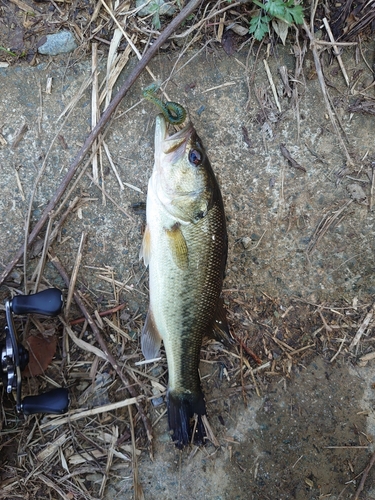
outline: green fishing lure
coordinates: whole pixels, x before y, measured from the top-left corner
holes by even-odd
[[[168,122],[173,125],[180,125],[185,121],[187,113],[184,107],[178,103],[172,102],[164,102],[156,96],[156,93],[159,88],[159,84],[153,83],[145,88],[143,92],[143,97],[153,103],[159,107],[163,115]]]

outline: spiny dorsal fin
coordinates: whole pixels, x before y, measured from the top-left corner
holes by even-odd
[[[145,230],[139,254],[139,260],[143,260],[146,267],[149,265],[151,253],[151,238],[149,229],[147,224]]]
[[[156,327],[153,318],[152,313],[149,309],[142,331],[141,338],[141,346],[142,352],[146,360],[157,358],[159,354],[161,343],[161,337]]]
[[[169,245],[175,264],[181,269],[184,270],[188,268],[189,261],[188,258],[188,249],[185,238],[181,230],[179,223],[175,223],[170,229],[165,230],[168,237]]]

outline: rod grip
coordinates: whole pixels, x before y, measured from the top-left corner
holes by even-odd
[[[25,415],[29,415],[38,413],[61,414],[65,413],[67,411],[69,404],[69,391],[65,388],[58,388],[48,392],[34,396],[27,396],[22,400],[21,409]]]
[[[63,300],[61,291],[56,288],[51,288],[31,295],[19,295],[14,297],[11,302],[10,307],[15,314],[28,314],[33,313],[48,316],[56,316],[61,312],[63,305]]]

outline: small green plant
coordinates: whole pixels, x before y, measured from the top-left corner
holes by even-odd
[[[295,5],[294,0],[267,0],[264,4],[257,0],[253,0],[253,3],[262,8],[265,14],[261,13],[258,15],[253,17],[250,22],[249,33],[253,35],[256,40],[261,41],[270,29],[270,23],[272,20],[272,25],[277,33],[282,39],[284,44],[286,37],[288,26],[294,23],[299,24],[303,24],[303,10],[301,5]]]
[[[4,48],[5,47],[0,46],[0,50],[1,50],[15,57],[17,57],[17,54],[13,52],[8,49]]]

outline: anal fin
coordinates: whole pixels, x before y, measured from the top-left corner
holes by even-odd
[[[152,312],[149,310],[142,330],[141,339],[141,346],[142,352],[146,360],[157,358],[159,354],[161,343],[161,337],[157,329],[153,320]]]
[[[233,338],[230,333],[229,327],[227,322],[226,311],[223,299],[219,298],[218,304],[213,325],[212,330],[208,336],[216,340],[224,345],[229,348],[235,342]]]

